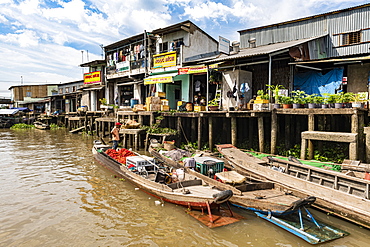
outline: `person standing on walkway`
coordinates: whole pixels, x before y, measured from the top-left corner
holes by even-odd
[[[112,136],[112,138],[113,144],[112,149],[117,149],[119,141],[120,140],[119,133],[121,125],[121,123],[117,122],[111,132]]]

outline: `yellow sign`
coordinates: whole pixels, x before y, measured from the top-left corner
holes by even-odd
[[[189,74],[206,73],[207,71],[207,66],[203,65],[198,65],[200,66],[192,66],[181,68],[178,69],[178,75]],[[218,68],[218,64],[213,64],[208,66],[209,69],[213,69]]]
[[[153,68],[160,68],[176,66],[176,51],[171,52],[155,55],[153,57]]]
[[[94,71],[96,72],[85,73],[84,76],[84,84],[91,84],[100,83],[101,81],[101,71]]]
[[[173,81],[173,77],[171,76],[164,76],[162,77],[146,78],[144,80],[144,85],[160,83],[172,83]]]

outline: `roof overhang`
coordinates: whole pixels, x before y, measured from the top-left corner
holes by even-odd
[[[82,89],[85,91],[87,91],[100,90],[104,88],[104,86],[99,86],[101,87],[88,87]]]
[[[249,48],[241,49],[238,53],[230,55],[221,54],[218,58],[209,60],[208,59],[207,63],[212,63],[229,60],[239,59],[243,58],[254,57],[264,55],[269,55],[271,56],[283,53],[284,52],[288,52],[289,48],[311,41],[325,36],[327,35],[324,35],[320,36],[303,39],[286,42],[272,44],[253,48]]]
[[[304,61],[291,62],[290,65],[311,65],[315,64],[332,63],[335,65],[342,65],[349,64],[366,62],[370,62],[370,55],[368,56],[359,57],[341,58],[324,59],[320,60]]]
[[[143,82],[143,80],[138,80],[140,81],[134,81],[122,83],[117,84],[117,86],[127,86],[137,84],[142,84]]]

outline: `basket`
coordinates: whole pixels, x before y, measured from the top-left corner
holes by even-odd
[[[164,141],[163,145],[164,149],[168,150],[169,151],[175,148],[174,142],[175,143],[174,141]]]

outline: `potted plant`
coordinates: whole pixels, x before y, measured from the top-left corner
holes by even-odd
[[[352,105],[353,108],[363,108],[364,106],[364,101],[365,103],[367,99],[366,98],[366,92],[365,94],[363,93],[356,93],[358,94],[353,94]]]
[[[323,105],[324,97],[320,96],[321,95],[317,95],[313,98],[315,99],[313,100],[316,105],[316,107],[321,107],[322,103]]]
[[[269,96],[268,94],[263,91],[265,90],[258,90],[257,92],[257,96],[255,101],[254,103],[258,104],[265,103],[269,103]]]
[[[287,96],[281,96],[279,100],[280,100],[280,102],[283,106],[284,109],[291,108],[292,108],[292,105],[293,101],[291,97]]]
[[[343,93],[343,101],[344,107],[349,108],[352,106],[351,102],[353,101],[354,97],[354,93],[350,92],[346,92],[348,93]]]
[[[324,99],[323,97],[323,101],[322,108],[334,107],[334,103],[336,102],[336,95],[334,94],[327,93],[323,93]]]
[[[217,100],[216,101],[216,97],[215,99],[209,101],[208,104],[208,108],[210,111],[214,111],[219,109],[219,104]]]
[[[267,86],[269,91],[271,92],[273,97],[274,97],[274,108],[280,108],[280,103],[281,103],[280,101],[281,95],[279,95],[279,91],[283,89],[285,89],[286,88],[282,85],[265,85]]]
[[[319,95],[315,94],[310,94],[312,95],[308,95],[305,97],[305,101],[307,104],[309,109],[310,108],[315,108],[317,107],[316,98]]]
[[[100,104],[101,102],[100,108],[105,109],[109,109],[110,107],[109,106],[106,98],[101,98],[100,100],[99,98]]]
[[[292,91],[293,107],[294,108],[301,108],[304,103],[305,105],[305,98],[307,94],[304,91],[298,90],[294,91]]]

